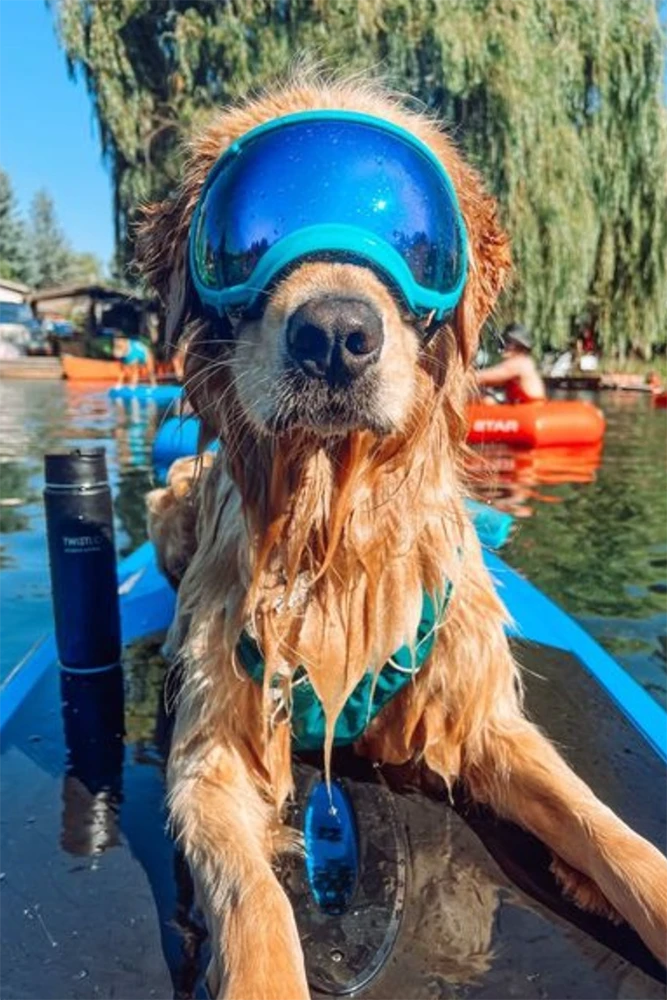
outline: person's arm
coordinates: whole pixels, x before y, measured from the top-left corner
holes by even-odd
[[[477,371],[476,376],[478,384],[482,386],[497,386],[505,384],[519,374],[518,366],[514,358],[509,358],[494,366]]]

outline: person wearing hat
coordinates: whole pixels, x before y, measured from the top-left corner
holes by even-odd
[[[528,330],[521,324],[515,323],[506,327],[502,335],[504,344],[503,359],[499,364],[476,372],[478,385],[482,387],[495,387],[504,389],[507,403],[524,403],[540,401],[546,398],[545,386],[532,356],[532,338]]]

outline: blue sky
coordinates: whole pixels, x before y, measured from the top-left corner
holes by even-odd
[[[101,149],[91,102],[82,81],[73,82],[68,76],[65,59],[56,37],[53,15],[42,0],[0,0],[0,165],[9,174],[22,213],[26,215],[33,195],[40,188],[46,188],[53,197],[61,226],[75,251],[93,251],[107,266],[113,253],[112,195],[108,171],[101,158]]]

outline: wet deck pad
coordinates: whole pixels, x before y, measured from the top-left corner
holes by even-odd
[[[9,999],[199,997],[207,959],[205,937],[186,865],[165,834],[163,759],[167,730],[162,687],[166,668],[158,653],[159,641],[135,646],[126,657],[124,722],[127,736],[124,755],[117,754],[117,727],[109,724],[109,754],[97,745],[98,774],[88,773],[93,757],[73,740],[71,715],[63,717],[57,668],[48,671],[2,733],[2,788],[2,996]],[[532,837],[459,799],[455,805],[414,790],[402,775],[377,770],[351,756],[336,758],[337,773],[353,804],[358,826],[359,872],[347,912],[330,917],[319,908],[308,889],[302,862],[290,862],[281,873],[294,901],[314,997],[349,991],[367,1000],[435,998],[545,998],[656,1000],[665,996],[664,974],[631,929],[583,913],[564,900],[549,871],[549,853]],[[662,765],[573,656],[549,648],[523,645],[517,651],[526,668],[528,713],[553,737],[577,771],[612,808],[664,851],[666,790]],[[319,768],[306,760],[295,768],[300,794],[295,821]]]

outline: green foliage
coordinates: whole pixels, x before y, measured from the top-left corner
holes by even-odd
[[[281,78],[293,54],[305,51],[351,70],[380,67],[392,83],[442,114],[501,202],[504,219],[513,240],[516,274],[498,318],[519,317],[534,329],[540,344],[565,345],[578,322],[593,322],[602,345],[624,355],[631,347],[647,354],[667,339],[667,115],[661,100],[663,41],[653,0],[382,0],[161,0],[53,0],[70,69],[82,71],[99,119],[104,150],[113,168],[117,241],[126,261],[131,253],[131,221],[140,202],[168,194],[179,174],[179,141],[213,106],[244,95],[258,84]]]
[[[104,271],[102,263],[94,254],[86,252],[78,253],[72,251],[58,224],[52,197],[44,190],[37,192],[32,202],[30,212],[30,225],[26,226],[18,212],[9,176],[0,169],[0,278],[22,282],[32,287],[41,288],[71,282],[91,283],[103,281]]]
[[[31,204],[31,238],[34,269],[34,283],[36,288],[51,287],[71,280],[71,251],[58,223],[52,198],[46,191],[40,190],[35,195]]]
[[[32,278],[32,271],[30,255],[27,240],[25,226],[19,215],[9,177],[4,170],[0,170],[0,278],[31,284]]]
[[[79,282],[83,284],[90,284],[104,281],[104,267],[101,261],[95,254],[88,252],[72,252],[70,256],[69,268],[72,281]]]

